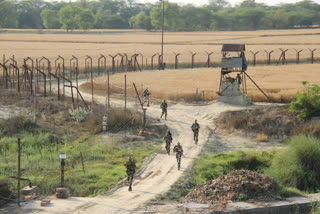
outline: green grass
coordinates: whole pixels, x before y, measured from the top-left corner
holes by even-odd
[[[40,193],[48,195],[54,193],[54,189],[60,186],[60,165],[59,154],[67,154],[65,173],[65,186],[70,188],[72,196],[94,196],[104,192],[127,176],[123,165],[127,160],[128,155],[132,155],[137,163],[137,167],[140,168],[144,158],[148,157],[160,148],[160,143],[143,143],[142,147],[140,142],[120,143],[116,140],[102,141],[99,136],[86,137],[73,142],[68,142],[64,140],[60,140],[52,141],[49,133],[30,134],[24,133],[21,140],[22,149],[21,166],[22,172],[21,177],[30,179],[32,183],[40,188]],[[17,175],[17,139],[13,137],[4,137],[0,139],[1,150],[0,148],[0,180],[8,176]],[[80,152],[82,152],[84,163],[85,172],[83,172],[81,163]]]
[[[220,176],[227,174],[233,170],[247,169],[248,170],[256,171],[263,174],[271,165],[274,158],[277,153],[276,151],[261,152],[251,151],[242,152],[241,150],[237,152],[226,153],[218,154],[204,154],[200,159],[196,160],[191,171],[182,178],[177,181],[167,193],[158,195],[155,200],[181,200],[185,196],[198,184],[202,184],[206,183],[210,180],[214,180]],[[279,184],[278,188],[274,194],[278,195],[282,197],[287,197],[299,195],[303,195],[305,193],[293,187],[289,187]],[[245,195],[238,200],[247,200]]]
[[[279,151],[275,157],[270,168],[266,170],[266,174],[281,182],[283,185],[300,189],[301,190],[311,192],[319,192],[320,188],[320,140],[316,138],[303,135],[299,135],[294,137],[290,138],[289,142],[289,148]]]
[[[274,151],[266,152],[260,152],[250,151],[246,152],[238,151],[240,152],[224,153],[215,155],[207,154],[205,155],[195,162],[194,169],[195,173],[194,173],[194,178],[197,184],[200,184],[216,178],[220,176],[228,173],[233,170],[246,169],[261,172],[265,169],[271,165],[271,161],[275,153]]]

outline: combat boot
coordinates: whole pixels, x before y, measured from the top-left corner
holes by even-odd
[[[130,184],[128,191],[132,191],[132,188]]]

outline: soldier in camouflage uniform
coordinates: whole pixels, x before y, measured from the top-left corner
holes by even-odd
[[[168,130],[167,129],[167,133],[164,137],[165,143],[166,141],[166,145],[165,147],[167,151],[168,155],[170,155],[170,148],[173,138],[172,140],[172,135],[170,131]]]
[[[135,163],[132,158],[133,157],[129,156],[128,160],[129,161],[124,164],[124,166],[125,166],[127,170],[126,171],[128,177],[129,187],[129,191],[132,191],[132,187],[133,179],[136,167]]]
[[[181,145],[179,141],[175,147],[174,145],[173,151],[176,152],[176,157],[178,164],[178,170],[180,170],[181,158],[183,154],[183,150]]]
[[[144,102],[148,102],[147,103],[148,108],[150,103],[149,97],[151,94],[148,89],[147,87],[143,92],[144,100]]]
[[[162,113],[160,117],[161,119],[164,114],[165,116],[165,121],[167,118],[167,110],[168,106],[165,100],[164,99],[160,106],[161,110],[162,108]]]
[[[198,142],[198,137],[200,126],[197,122],[197,120],[194,120],[196,121],[192,124],[191,128],[194,134],[194,139],[196,145]]]

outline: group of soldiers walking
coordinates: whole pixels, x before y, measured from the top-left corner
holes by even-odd
[[[129,185],[129,191],[132,191],[132,184],[135,171],[136,167],[135,163],[130,155],[127,162],[123,165],[126,167],[127,171],[127,178]],[[180,170],[181,160],[182,155],[183,157],[183,150],[182,146],[180,142],[177,142],[177,145],[174,146],[173,151],[176,155],[177,162],[178,166],[178,170]],[[172,133],[168,129],[167,132],[164,138],[166,144],[165,147],[166,150],[168,155],[170,155],[170,152],[171,144],[173,141]],[[196,119],[195,121],[192,125],[191,128],[193,132],[193,139],[196,145],[198,142],[198,138],[200,127]],[[161,110],[162,108],[162,113],[160,117],[161,119],[164,114],[165,118],[166,121],[167,117],[167,111],[168,105],[164,99],[160,106]],[[144,101],[145,102],[147,102],[147,106],[149,106],[149,96],[152,94],[148,91],[148,87],[147,89],[143,91]]]

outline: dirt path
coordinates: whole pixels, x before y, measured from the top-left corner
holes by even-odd
[[[204,144],[208,141],[211,129],[215,128],[214,119],[222,112],[232,110],[241,109],[241,107],[236,107],[214,102],[210,104],[201,106],[177,104],[169,107],[168,112],[168,120],[162,120],[170,129],[173,134],[173,145],[180,141],[184,150],[184,156],[182,159],[181,171],[177,171],[177,163],[174,155],[156,154],[142,172],[139,177],[135,178],[132,192],[128,192],[128,187],[124,186],[109,194],[102,195],[94,198],[85,198],[73,197],[66,200],[58,200],[52,197],[52,202],[50,206],[44,207],[39,206],[40,202],[36,200],[27,203],[23,205],[20,211],[24,212],[41,213],[88,213],[93,214],[104,213],[130,213],[135,212],[139,206],[154,198],[158,194],[168,191],[173,184],[181,177],[186,169],[192,165],[193,159],[198,157]],[[224,151],[240,150],[249,148],[247,144],[238,140],[223,140],[225,143]],[[201,127],[199,137],[199,144],[195,145],[192,139],[191,125],[194,119],[198,119]],[[161,113],[158,105],[153,105],[146,110],[149,117],[158,118]],[[101,103],[105,103],[105,97],[101,97],[95,96],[95,101]],[[123,102],[113,100],[112,104],[116,105]],[[91,100],[90,95],[84,94],[85,99]],[[134,103],[129,104],[134,106]]]

